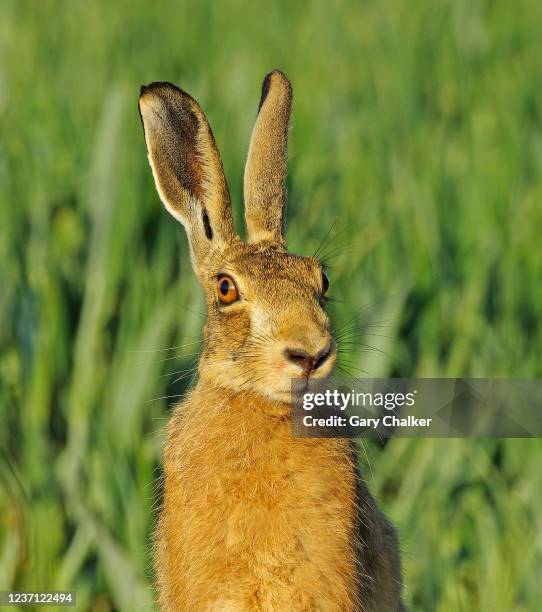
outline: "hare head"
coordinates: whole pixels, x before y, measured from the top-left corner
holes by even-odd
[[[336,350],[324,309],[328,280],[321,264],[314,257],[304,257],[288,253],[285,248],[284,223],[286,196],[287,138],[292,96],[290,83],[282,72],[274,71],[264,78],[259,110],[251,138],[244,176],[244,193],[247,240],[243,241],[235,233],[229,192],[213,134],[202,110],[191,96],[170,83],[158,82],[142,87],[139,104],[149,159],[158,192],[166,208],[184,227],[188,236],[193,267],[206,293],[208,316],[200,365],[200,377],[235,392],[245,390],[258,393],[279,401],[289,401],[292,378],[326,377],[334,365]]]

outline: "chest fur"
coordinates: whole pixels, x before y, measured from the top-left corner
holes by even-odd
[[[245,579],[247,592],[267,592],[296,591],[305,598],[323,602],[332,594],[335,601],[349,601],[354,588],[355,556],[353,549],[353,537],[355,505],[355,479],[346,440],[293,439],[288,418],[267,415],[261,411],[247,412],[246,406],[208,411],[204,414],[191,406],[172,422],[166,453],[166,473],[164,509],[159,536],[178,561],[178,575],[190,574],[191,589],[198,583],[203,590],[214,575],[230,582],[232,573]],[[199,578],[194,580],[195,568],[199,568]]]
[[[328,532],[333,526],[347,529],[352,517],[355,488],[353,467],[349,459],[347,443],[341,440],[302,439],[292,438],[289,420],[262,416],[240,421],[233,415],[223,414],[198,424],[185,422],[183,439],[172,445],[166,457],[167,469],[173,477],[180,503],[201,508],[210,519],[214,516],[223,526],[232,541],[237,528],[241,531],[242,541],[250,547],[267,532],[287,531],[303,533],[324,528],[320,533]]]

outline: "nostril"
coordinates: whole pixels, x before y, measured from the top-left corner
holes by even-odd
[[[323,365],[330,355],[332,350],[332,344],[330,343],[327,347],[318,353],[314,359],[314,364],[313,368],[314,370],[318,369],[321,365]]]
[[[322,365],[323,365],[330,355],[332,351],[332,342],[327,347],[316,354],[317,355],[312,355],[302,349],[290,348],[285,349],[284,354],[287,360],[299,366],[308,374],[318,369]]]
[[[297,365],[307,372],[310,372],[314,367],[314,358],[308,353],[300,349],[291,349],[287,348],[284,352],[286,359],[293,363]]]

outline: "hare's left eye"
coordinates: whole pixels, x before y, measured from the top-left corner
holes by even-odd
[[[329,288],[330,281],[329,280],[328,276],[325,271],[322,271],[322,295],[324,296],[326,295]]]
[[[225,275],[221,275],[217,280],[216,288],[219,301],[223,304],[230,304],[238,299],[238,291],[236,286],[232,278]]]

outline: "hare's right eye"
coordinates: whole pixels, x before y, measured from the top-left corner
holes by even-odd
[[[218,278],[216,288],[219,301],[224,304],[230,304],[238,299],[238,291],[236,286],[233,280],[228,276],[223,275]]]

